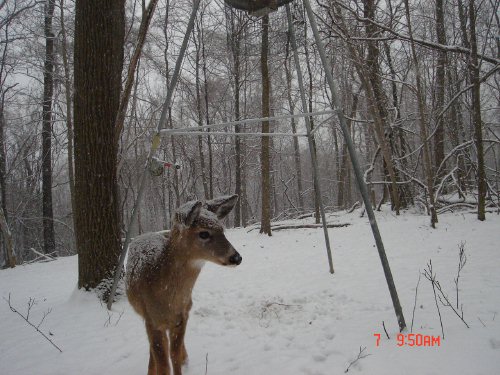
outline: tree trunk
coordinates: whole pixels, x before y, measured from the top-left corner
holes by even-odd
[[[408,31],[410,39],[411,50],[413,61],[415,67],[416,87],[419,115],[420,136],[423,143],[423,148],[424,170],[427,190],[429,197],[429,207],[431,218],[431,226],[435,229],[435,225],[438,221],[435,204],[434,189],[433,181],[434,181],[433,171],[431,166],[431,162],[428,137],[426,119],[426,115],[425,100],[421,80],[421,76],[417,54],[416,53],[415,44],[413,40],[413,34],[408,0],[404,0],[408,27]]]
[[[13,268],[16,266],[16,258],[14,254],[13,246],[12,235],[7,223],[4,211],[0,204],[0,228],[4,242],[6,258],[6,262],[8,267]],[[2,187],[2,191],[4,187],[2,184],[1,189]]]
[[[4,110],[5,92],[1,92],[0,103],[0,206],[4,214],[6,225],[7,225],[8,218],[6,196],[6,156],[5,147],[6,149],[5,140],[5,127],[6,123],[4,115]],[[0,246],[2,246],[6,252],[8,251],[6,244],[7,238],[2,234],[0,237]],[[6,259],[9,264],[9,258],[8,253],[6,253]]]
[[[107,299],[121,248],[119,210],[117,179],[117,156],[118,146],[115,136],[115,124],[120,98],[121,74],[123,66],[125,16],[124,0],[110,0],[105,2],[98,0],[76,0],[74,74],[75,92],[74,96],[75,156],[75,226],[76,240],[79,257],[79,272],[78,287],[89,290],[100,286],[102,299]]]
[[[389,176],[391,183],[389,187],[391,195],[392,204],[392,208],[396,211],[396,215],[399,215],[400,204],[399,199],[399,190],[397,186],[397,174],[393,165],[392,156],[394,153],[394,148],[392,140],[392,135],[388,126],[389,116],[387,108],[388,104],[387,97],[383,89],[381,79],[379,59],[379,45],[377,41],[369,39],[368,44],[366,62],[368,74],[368,79],[372,92],[370,105],[378,120],[375,126],[383,154],[385,163],[384,168]],[[375,13],[376,5],[374,0],[364,0],[364,14],[366,18],[375,21]],[[375,26],[370,22],[366,22],[365,29],[368,38],[378,38],[379,32]],[[386,144],[386,129],[388,136],[388,141]],[[390,150],[386,147],[389,142]]]
[[[261,137],[261,163],[262,185],[262,201],[261,224],[260,233],[264,233],[271,236],[270,211],[270,198],[271,194],[270,179],[270,141],[269,137]],[[261,56],[260,60],[262,79],[262,117],[270,117],[270,81],[268,65],[268,40],[269,16],[267,15],[262,18]],[[262,121],[262,133],[268,133],[270,129],[269,121]]]
[[[55,252],[55,239],[53,219],[52,194],[52,149],[51,145],[52,135],[52,103],[53,91],[54,49],[54,36],[52,28],[52,22],[55,4],[55,0],[47,0],[45,6],[44,29],[45,40],[46,46],[45,45],[44,80],[44,86],[42,116],[42,206],[43,228],[43,249],[46,254]]]
[[[313,78],[308,47],[307,32],[307,27],[305,27],[304,36],[305,40],[304,47],[306,67],[308,74],[308,87],[309,91],[308,100],[308,107],[309,113],[313,111],[312,101],[313,103]],[[316,198],[316,195],[313,190],[313,198],[315,210],[315,223],[318,224],[320,223],[320,210],[319,203]],[[315,138],[313,136],[312,141],[312,152],[317,156],[317,150]],[[310,117],[311,131],[314,129],[314,120],[312,116]],[[318,187],[314,186],[314,190],[318,190]]]
[[[205,113],[205,120],[206,125],[210,125],[209,100],[208,88],[207,69],[207,62],[205,50],[205,46],[203,29],[202,27],[201,34],[201,39],[202,53],[203,65],[202,67],[204,83],[204,91]],[[210,133],[210,129],[207,129],[207,133],[208,161],[208,172],[209,194],[209,199],[213,199],[213,158],[212,143]]]
[[[203,126],[202,104],[201,102],[200,61],[201,45],[203,42],[201,39],[201,25],[199,24],[203,22],[202,12],[201,14],[200,12],[201,18],[198,24],[198,21],[196,27],[198,32],[193,33],[193,37],[196,50],[195,65],[195,76],[196,94],[197,122],[199,127]],[[205,201],[209,199],[209,191],[208,182],[206,177],[205,166],[205,158],[203,154],[203,136],[198,134],[198,148],[200,164],[202,182]]]
[[[12,236],[8,226],[6,204],[6,186],[5,182],[6,168],[6,160],[4,140],[5,119],[3,111],[4,111],[4,95],[0,99],[0,197],[1,201],[0,204],[0,218],[1,234],[0,238],[4,249],[7,266],[13,268],[16,264],[16,259],[14,253],[12,242]]]
[[[344,140],[342,147],[342,152],[340,165],[339,178],[339,184],[337,204],[339,207],[346,208],[350,203],[350,160],[348,153],[347,145]],[[352,106],[350,116],[351,119],[347,119],[347,126],[350,132],[352,128],[352,118],[355,118],[356,115],[359,97],[359,94],[354,94],[353,97]]]
[[[472,118],[474,129],[474,141],[476,146],[477,158],[477,175],[478,197],[478,220],[483,221],[485,220],[486,179],[485,172],[483,144],[480,93],[480,70],[478,56],[476,30],[476,13],[474,0],[469,0],[469,15],[470,41],[471,53],[469,63],[469,71],[471,83],[473,84],[472,93]]]
[[[234,16],[231,14],[231,33],[230,38],[233,61],[234,91],[233,89],[234,101],[234,120],[239,121],[241,116],[240,111],[240,45],[241,47],[240,39],[241,37],[240,30],[236,30],[236,26],[234,22]],[[241,226],[241,208],[243,203],[243,199],[241,195],[242,191],[242,173],[241,166],[242,162],[241,153],[241,138],[236,135],[235,140],[235,192],[240,198],[237,202],[234,210],[235,224],[236,227]],[[241,131],[240,125],[235,125],[235,133],[239,134]]]
[[[434,136],[434,171],[435,175],[438,180],[447,174],[445,168],[438,170],[445,156],[444,139],[444,133],[445,125],[444,123],[445,115],[441,113],[444,107],[445,91],[445,84],[447,61],[447,55],[445,51],[438,51],[438,54],[436,70],[436,82],[435,105],[434,112],[436,116],[435,121],[436,130]],[[447,43],[444,20],[444,7],[443,0],[436,0],[436,28],[437,40],[439,44],[446,45]]]
[[[61,40],[64,75],[64,81],[66,104],[67,145],[68,170],[69,184],[72,213],[72,222],[76,210],[75,206],[74,191],[74,162],[73,157],[74,153],[73,148],[73,142],[74,138],[73,127],[72,90],[72,86],[70,80],[70,70],[68,58],[67,36],[64,18],[64,0],[60,0],[60,23],[62,40]]]
[[[302,181],[301,164],[300,148],[299,146],[298,137],[293,137],[293,141],[294,157],[295,167],[297,175],[297,194],[298,208],[299,212],[303,212],[304,208],[303,193]],[[287,86],[287,98],[290,111],[293,114],[295,107],[293,103],[291,94],[292,90],[292,76],[290,68],[291,61],[291,57],[289,57],[290,40],[287,40],[286,51],[285,70]],[[292,133],[297,133],[295,119],[292,117],[291,122]]]

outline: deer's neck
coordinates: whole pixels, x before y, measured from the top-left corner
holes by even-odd
[[[204,261],[198,259],[194,259],[189,256],[189,250],[179,246],[173,240],[170,245],[170,251],[165,252],[165,259],[161,262],[162,266],[160,272],[165,289],[172,290],[171,288],[175,288],[179,294],[179,292],[190,296],[192,290],[202,268]]]

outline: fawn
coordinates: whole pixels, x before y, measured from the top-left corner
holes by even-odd
[[[150,356],[148,370],[148,375],[170,375],[169,358],[171,361],[174,375],[182,375],[181,366],[187,361],[187,354],[184,342],[187,321],[192,304],[192,290],[205,261],[210,261],[223,266],[238,266],[243,259],[225,237],[220,220],[229,214],[238,199],[237,195],[216,198],[203,204],[198,201],[191,201],[178,208],[174,215],[172,228],[169,234],[149,233],[136,237],[130,244],[126,272],[126,290],[128,298],[135,311],[144,318],[150,346]]]

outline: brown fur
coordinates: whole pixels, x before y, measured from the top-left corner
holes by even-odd
[[[231,265],[231,257],[240,256],[226,238],[217,217],[198,205],[180,220],[177,213],[175,224],[169,236],[163,236],[158,233],[151,233],[139,237],[131,243],[126,273],[127,279],[127,296],[135,311],[144,318],[150,346],[150,355],[148,375],[170,375],[169,358],[171,361],[174,375],[182,375],[181,366],[187,361],[187,354],[184,343],[187,322],[192,304],[191,293],[200,272],[203,261],[209,261],[222,265]],[[200,232],[210,232],[210,238],[206,241],[199,236]],[[182,220],[192,224],[187,227]]]

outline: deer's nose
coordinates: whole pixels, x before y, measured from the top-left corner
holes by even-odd
[[[237,252],[234,253],[229,259],[229,263],[232,265],[239,265],[241,263],[242,259],[241,255]]]

